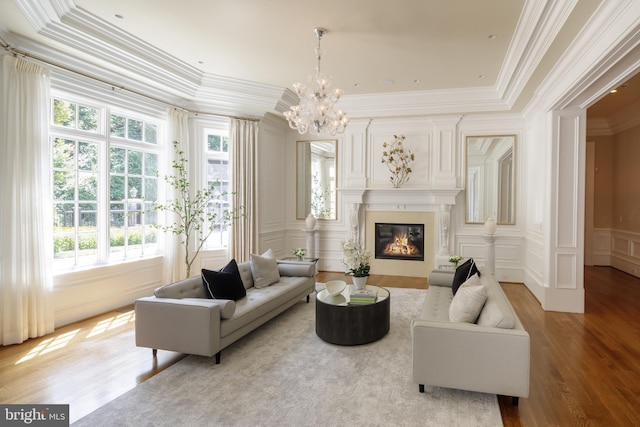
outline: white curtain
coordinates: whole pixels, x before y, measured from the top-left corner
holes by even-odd
[[[2,345],[21,343],[29,338],[38,337],[54,331],[52,263],[53,259],[52,206],[50,199],[50,182],[48,124],[50,73],[41,67],[16,57],[4,56],[2,60],[2,76],[0,84],[0,276],[0,341]]]
[[[242,216],[233,224],[232,233],[232,239],[230,251],[231,256],[240,262],[248,260],[251,253],[256,253],[258,241],[257,236],[257,220],[258,216],[257,201],[257,164],[258,122],[232,118],[230,132],[230,148],[232,187],[232,202],[234,209],[242,208]]]
[[[164,234],[164,268],[163,275],[165,283],[171,283],[186,278],[185,252],[184,247],[181,243],[180,237],[168,232]],[[188,112],[173,110],[169,112],[168,134],[169,138],[168,143],[169,146],[166,165],[167,175],[174,175],[172,166],[177,157],[173,148],[173,141],[178,141],[180,150],[184,151],[184,155],[188,160],[189,145]],[[166,200],[175,200],[178,195],[176,190],[172,187],[167,185],[165,194]],[[178,219],[175,213],[165,212],[165,220],[167,224],[177,222]]]

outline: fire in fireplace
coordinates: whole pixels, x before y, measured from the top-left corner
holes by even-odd
[[[375,223],[375,259],[382,259],[411,260],[424,261],[424,224],[406,224],[384,223]]]

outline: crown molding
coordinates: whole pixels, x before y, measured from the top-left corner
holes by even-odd
[[[625,78],[640,66],[640,50],[638,46],[640,39],[640,24],[637,19],[640,14],[640,2],[629,0],[615,2],[602,2],[598,8],[541,84],[524,111],[526,116],[534,116],[536,112],[566,109],[585,109],[603,96],[613,82]]]
[[[515,37],[508,51],[497,81],[496,89],[500,97],[504,99],[509,106],[513,106],[539,65],[575,6],[578,0],[558,2],[549,0],[545,1],[527,0],[524,6],[522,15],[514,32]]]
[[[350,118],[369,117],[392,117],[443,114],[454,114],[478,112],[501,111],[508,110],[509,106],[498,96],[495,88],[470,88],[446,90],[399,92],[359,95],[347,95],[340,99],[339,108],[347,112]]]

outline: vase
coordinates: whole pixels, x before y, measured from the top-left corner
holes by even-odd
[[[352,279],[355,289],[359,290],[363,290],[365,287],[367,280],[367,276],[358,277],[354,276],[353,275]]]
[[[488,218],[487,218],[484,224],[485,234],[490,236],[494,235],[495,232],[497,228],[497,224],[495,219],[491,217],[490,217]]]
[[[297,261],[303,261],[303,256],[296,256]]]
[[[309,213],[305,220],[306,226],[307,229],[311,230],[315,228],[316,224],[316,219],[312,213]]]

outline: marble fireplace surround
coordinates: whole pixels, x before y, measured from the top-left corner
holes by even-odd
[[[374,222],[419,222],[425,224],[425,237],[432,236],[433,241],[429,244],[425,239],[425,262],[372,259],[372,271],[379,270],[379,274],[389,274],[405,276],[424,276],[444,259],[448,259],[450,252],[450,208],[456,204],[456,196],[462,189],[404,188],[387,188],[383,189],[369,188],[338,189],[349,214],[350,237],[362,240],[369,249],[374,239]]]

